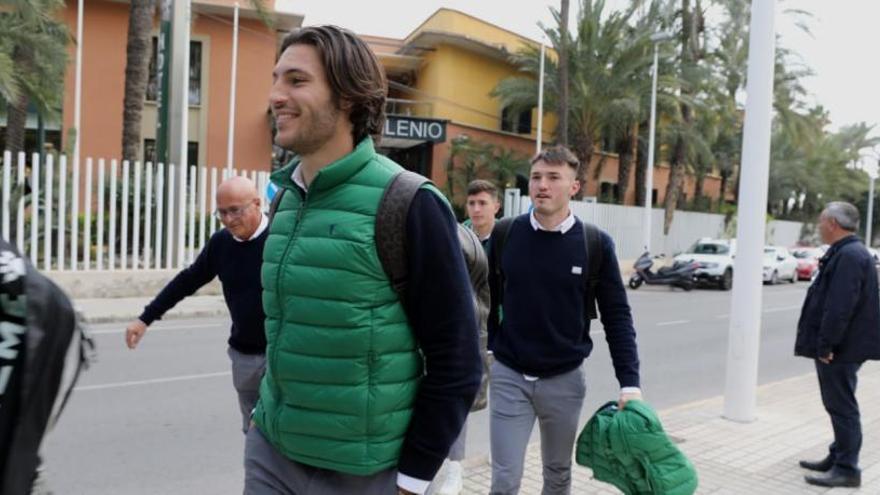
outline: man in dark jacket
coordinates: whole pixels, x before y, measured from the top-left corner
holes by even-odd
[[[153,301],[148,304],[140,316],[127,325],[125,340],[130,349],[136,348],[149,326],[177,304],[216,278],[220,279],[231,322],[228,352],[231,363],[233,385],[237,392],[242,419],[242,431],[248,433],[251,413],[257,403],[260,382],[265,369],[265,353],[266,345],[260,276],[263,248],[268,235],[268,218],[261,212],[259,195],[253,182],[245,177],[235,176],[224,181],[217,189],[217,210],[213,213],[225,227],[213,235],[195,261],[172,279]]]
[[[830,487],[842,486],[855,487],[861,485],[858,458],[862,440],[859,411],[855,393],[858,369],[866,359],[880,359],[880,297],[878,293],[878,281],[872,257],[860,240],[854,235],[859,225],[859,212],[852,204],[832,201],[820,215],[818,227],[822,240],[832,246],[820,260],[820,272],[807,293],[798,326],[795,354],[815,360],[823,405],[830,416],[834,433],[834,441],[830,446],[828,455],[821,461],[800,461],[801,467],[824,473],[820,475],[806,477],[806,483]]]

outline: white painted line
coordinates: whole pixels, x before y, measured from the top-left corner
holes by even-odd
[[[661,322],[656,324],[656,326],[669,326],[690,323],[690,320],[674,320],[676,321]]]
[[[113,383],[96,385],[80,386],[73,389],[78,392],[86,391],[129,387],[134,386],[174,382],[227,376],[231,375],[231,371],[225,371],[223,372],[209,373],[203,374],[185,375],[173,377],[134,381]]]
[[[782,307],[767,309],[762,312],[767,313],[773,313],[778,312],[789,311],[799,309],[802,307],[799,305],[795,305],[797,306],[792,306]]]
[[[719,319],[728,319],[730,315],[728,314],[720,314],[722,315],[718,315],[714,318]]]
[[[148,328],[147,333],[151,333],[163,331],[193,329],[198,329],[202,328],[207,329],[212,329],[212,325],[206,324],[201,324],[199,325],[185,325],[161,327],[152,328]],[[125,333],[125,327],[121,328],[100,330],[93,330],[88,333],[94,335],[117,334]]]

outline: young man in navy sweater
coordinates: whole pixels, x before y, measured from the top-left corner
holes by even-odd
[[[585,391],[582,363],[592,350],[586,307],[590,260],[582,223],[571,213],[569,200],[579,189],[577,177],[580,162],[567,148],[556,146],[544,150],[532,160],[528,192],[534,205],[533,212],[517,217],[510,226],[501,255],[501,275],[489,271],[492,302],[488,326],[490,350],[494,353],[495,361],[490,371],[492,494],[515,494],[519,491],[526,448],[536,418],[540,426],[544,484],[542,494],[569,494],[571,489],[571,457]],[[602,260],[595,294],[617,378],[621,388],[619,405],[641,397],[639,386],[639,362],[634,327],[612,240],[601,232]],[[489,250],[490,268],[496,264],[498,235],[493,235]]]
[[[263,249],[268,233],[268,220],[260,209],[260,200],[255,186],[251,180],[237,176],[226,180],[218,186],[216,215],[225,227],[213,235],[194,262],[178,274],[143,311],[139,318],[130,322],[126,328],[126,343],[131,350],[136,347],[150,324],[159,319],[179,302],[192,294],[215,278],[219,277],[232,323],[228,352],[231,361],[233,384],[237,392],[242,416],[242,429],[246,434],[250,421],[250,415],[257,401],[259,386],[265,367],[265,351],[266,345],[260,276]]]

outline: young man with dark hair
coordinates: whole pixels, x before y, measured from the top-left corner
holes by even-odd
[[[471,228],[477,235],[481,242],[486,247],[495,223],[496,217],[501,206],[498,188],[491,182],[486,180],[478,179],[468,183],[466,209]]]
[[[266,314],[267,368],[245,447],[245,493],[348,494],[423,493],[441,465],[466,418],[480,382],[481,367],[472,292],[451,208],[435,189],[425,187],[417,193],[406,216],[407,297],[400,299],[378,258],[374,234],[376,214],[385,189],[402,167],[375,152],[374,141],[382,132],[386,87],[384,75],[375,56],[357,35],[335,26],[303,27],[285,38],[275,69],[269,103],[277,124],[276,144],[296,153],[298,158],[272,175],[272,180],[283,192],[270,225],[262,266],[263,304]]]
[[[596,229],[579,222],[570,209],[570,199],[579,189],[577,178],[579,162],[568,149],[558,146],[543,150],[531,162],[529,193],[534,205],[533,212],[515,218],[500,231],[502,224],[497,225],[489,249],[490,267],[491,309],[489,320],[489,348],[496,358],[490,371],[492,494],[515,494],[519,492],[526,448],[536,418],[540,426],[545,495],[570,493],[572,451],[586,388],[582,364],[592,351],[589,312],[596,300],[616,373],[621,388],[619,406],[623,407],[628,400],[640,398],[638,354],[634,327],[612,240],[605,232],[595,231],[602,253],[589,253],[586,229]],[[590,273],[593,256],[601,260],[594,273]],[[593,276],[598,278],[594,287],[591,280]]]

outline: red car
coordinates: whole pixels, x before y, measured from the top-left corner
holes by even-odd
[[[813,276],[818,270],[818,262],[824,252],[821,248],[809,247],[802,247],[791,250],[793,255],[797,260],[797,267],[796,271],[798,280],[811,280]]]

